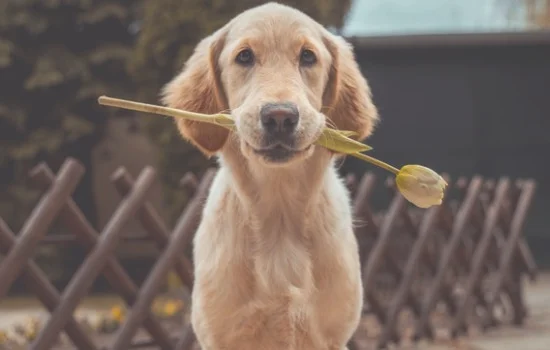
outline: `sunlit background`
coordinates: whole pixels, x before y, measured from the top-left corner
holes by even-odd
[[[544,20],[544,1],[490,0],[424,0],[420,1],[410,0],[357,0],[353,4],[342,31],[344,35],[357,36],[424,34],[445,33],[475,33],[537,30],[548,25]]]

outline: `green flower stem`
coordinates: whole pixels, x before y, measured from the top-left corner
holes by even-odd
[[[178,118],[183,118],[189,120],[213,124],[231,129],[232,125],[226,125],[217,121],[219,115],[212,116],[180,110],[172,108],[149,104],[102,96],[98,100],[99,104],[142,112],[156,114]]]
[[[396,168],[384,162],[373,157],[369,156],[365,154],[356,152],[357,153],[352,153],[348,155],[350,155],[357,158],[370,163],[381,168],[386,170],[396,175],[399,173],[399,169]]]

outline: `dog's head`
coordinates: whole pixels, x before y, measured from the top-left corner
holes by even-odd
[[[315,142],[325,126],[357,132],[359,140],[368,136],[378,118],[376,109],[372,102],[370,90],[357,65],[351,46],[340,37],[332,34],[302,12],[280,4],[270,3],[246,11],[233,19],[228,24],[200,43],[180,74],[164,88],[163,102],[171,107],[209,114],[230,111],[235,120],[240,149],[244,156],[271,165],[282,165],[305,158],[312,154]],[[221,127],[189,121],[178,121],[178,127],[182,135],[208,156],[222,150],[228,139],[229,132]]]

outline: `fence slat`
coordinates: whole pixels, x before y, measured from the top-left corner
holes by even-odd
[[[39,333],[32,345],[32,349],[43,350],[51,348],[54,344],[57,336],[67,322],[68,318],[91,286],[98,275],[107,262],[107,257],[113,252],[118,241],[123,232],[122,229],[136,212],[143,201],[155,178],[155,171],[149,167],[142,171],[131,194],[126,197],[119,206],[107,224],[97,244],[77,271],[69,283],[62,295],[62,301],[52,315],[50,319]]]
[[[518,243],[520,254],[519,258],[523,266],[523,268],[527,273],[532,281],[536,281],[538,276],[538,267],[536,263],[535,259],[529,246],[526,241],[525,236],[520,236]],[[523,180],[518,180],[515,187],[516,191],[516,199],[515,204],[517,204],[517,198],[521,192],[521,188],[524,182]],[[513,214],[509,214],[510,216]]]
[[[177,224],[171,237],[166,249],[156,262],[143,284],[141,288],[139,297],[129,312],[126,320],[121,327],[111,349],[116,350],[126,350],[130,345],[133,337],[148,310],[169,270],[173,265],[179,254],[183,251],[195,232],[200,220],[200,214],[209,189],[212,181],[215,175],[215,171],[211,170],[205,174],[199,187]]]
[[[355,227],[354,231],[359,247],[359,253],[360,261],[364,261],[368,243],[367,236],[373,232],[374,220],[368,204],[368,201],[376,179],[375,175],[371,173],[367,173],[362,177],[356,192],[353,202],[353,207],[354,219],[364,219],[367,225],[362,225],[359,227]]]
[[[380,229],[380,233],[376,242],[369,255],[365,266],[363,270],[363,284],[365,291],[364,293],[366,301],[370,305],[374,304],[373,312],[375,311],[379,320],[383,324],[386,322],[385,311],[378,303],[372,292],[376,274],[384,260],[384,256],[387,254],[387,249],[390,242],[394,227],[397,221],[396,218],[406,205],[406,201],[402,195],[396,194],[387,212]]]
[[[52,186],[41,198],[22,228],[16,240],[15,245],[4,258],[0,266],[0,299],[4,297],[12,284],[20,273],[25,263],[29,260],[41,238],[43,237],[61,209],[67,197],[71,195],[84,173],[84,168],[80,163],[72,159],[68,159],[63,164]]]
[[[471,300],[474,295],[474,290],[478,285],[483,275],[483,268],[487,257],[487,253],[491,243],[494,238],[494,230],[498,223],[506,195],[509,190],[510,182],[508,179],[502,179],[497,186],[496,194],[489,208],[485,221],[481,238],[473,255],[469,276],[465,284],[463,297],[459,302],[458,310],[451,326],[451,332],[454,336],[465,331],[465,322],[467,313],[471,308]]]
[[[69,231],[73,233],[77,242],[83,246],[89,253],[97,243],[99,234],[86,219],[84,215],[72,199],[68,198],[59,215],[59,220]],[[108,257],[106,264],[103,270],[103,274],[107,280],[114,289],[123,299],[127,305],[132,305],[136,300],[139,289],[120,264],[115,257]],[[169,349],[172,344],[169,334],[165,331],[157,320],[150,315],[144,322],[144,327],[151,336],[162,349]],[[54,182],[54,175],[47,165],[32,173],[31,179],[35,187],[43,190],[48,188]]]
[[[415,273],[424,254],[424,249],[436,225],[441,214],[442,206],[437,206],[429,209],[424,216],[419,228],[419,232],[418,237],[413,246],[404,268],[403,277],[393,298],[387,310],[386,323],[379,338],[379,344],[385,344],[392,339],[397,339],[396,328],[398,315],[411,292],[412,283],[414,282]]]
[[[359,247],[365,303],[376,317],[381,327],[377,340],[378,348],[392,342],[399,343],[400,325],[404,310],[412,309],[415,340],[424,337],[434,338],[434,328],[431,317],[436,305],[445,301],[452,337],[466,332],[471,310],[478,317],[482,308],[481,324],[484,330],[513,315],[512,323],[521,324],[527,315],[522,278],[527,275],[535,279],[537,266],[521,232],[536,188],[534,180],[520,180],[513,187],[509,179],[485,180],[478,176],[458,179],[455,184],[458,193],[447,193],[444,204],[427,210],[408,210],[407,202],[390,181],[393,197],[387,212],[374,213],[369,204],[370,194],[375,185],[375,175],[367,172],[360,180],[351,174],[345,178],[351,194],[354,218],[365,224],[354,228]],[[19,275],[27,288],[34,293],[52,315],[29,348],[35,350],[51,350],[64,330],[77,349],[96,350],[99,346],[74,318],[74,311],[99,275],[103,275],[128,306],[127,316],[107,348],[117,350],[148,346],[168,350],[190,350],[198,346],[192,325],[185,321],[179,334],[170,334],[150,310],[169,271],[173,268],[185,286],[193,288],[193,268],[191,260],[181,254],[191,240],[200,222],[203,205],[215,173],[211,168],[199,182],[193,174],[186,174],[181,182],[193,195],[172,233],[146,195],[155,177],[154,171],[148,167],[135,179],[121,167],[110,179],[123,199],[101,234],[89,223],[71,196],[84,171],[79,162],[68,157],[56,176],[44,163],[31,170],[31,179],[44,193],[18,235],[14,234],[0,217],[0,254],[6,256],[0,264],[0,299],[5,295]],[[133,216],[137,218],[148,234],[138,239],[153,241],[161,252],[141,287],[137,286],[114,255],[116,246],[127,240],[122,231]],[[39,244],[65,244],[73,241],[86,249],[88,254],[63,292],[59,292],[32,259]],[[56,218],[71,234],[44,240],[45,234]],[[152,336],[132,345],[132,340],[141,326]],[[361,350],[362,344],[354,336],[347,347]],[[504,319],[495,311],[502,306],[505,310]],[[407,245],[393,243],[404,238]]]
[[[437,272],[424,298],[423,308],[417,325],[416,336],[426,336],[432,339],[433,335],[432,327],[429,325],[430,319],[430,315],[432,311],[439,299],[439,295],[441,287],[444,283],[444,279],[455,252],[461,240],[463,232],[467,225],[480,191],[482,183],[481,177],[476,176],[471,181],[465,198],[456,216],[451,235],[450,240],[444,248],[438,267]]]
[[[515,253],[517,252],[517,246],[524,224],[529,209],[535,192],[536,186],[535,181],[527,181],[522,184],[522,190],[512,220],[510,227],[510,233],[502,251],[499,270],[495,279],[488,292],[488,307],[491,311],[497,300],[499,292],[505,280]],[[483,321],[487,323],[487,316],[483,317]]]
[[[193,345],[196,341],[196,337],[191,325],[186,325],[188,326],[184,327],[184,331],[177,343],[174,349],[175,350],[191,350]]]
[[[153,239],[161,251],[165,249],[170,240],[170,234],[169,229],[151,204],[147,202],[143,206],[138,213],[138,218],[142,225]],[[193,286],[193,268],[191,262],[182,254],[177,260],[175,264],[175,269],[184,284],[191,290]],[[131,175],[126,171],[116,173],[112,180],[117,190],[122,196],[126,196],[132,189],[134,181]],[[193,183],[191,179],[187,176],[189,183]]]
[[[56,288],[52,285],[44,274],[34,261],[30,260],[23,267],[22,278],[28,288],[34,292],[40,301],[48,311],[53,312],[60,302],[60,298],[59,293]],[[69,337],[78,349],[87,350],[95,350],[97,348],[89,336],[79,325],[72,315],[67,322],[66,331]],[[15,244],[15,236],[3,219],[0,217],[0,254],[6,254]]]
[[[503,288],[499,297],[499,303],[502,304],[502,295],[505,294],[509,299],[514,315],[514,323],[522,324],[523,319],[526,315],[526,307],[524,303],[523,292],[523,285],[521,279],[524,273],[528,275],[533,282],[536,279],[537,267],[528,261],[532,258],[531,253],[528,247],[525,243],[525,239],[522,235],[518,240],[517,252],[514,256],[514,260],[510,269],[507,274],[506,283],[503,284]],[[510,231],[512,217],[516,208],[520,193],[521,181],[516,181],[516,186],[512,186],[512,195],[509,195],[502,209],[502,214],[500,217],[500,222],[503,228],[502,232],[495,231],[498,244],[492,244],[493,252],[493,271],[497,272],[499,269],[500,247],[504,246],[509,235]],[[497,320],[492,319],[489,325],[496,325]]]
[[[499,260],[501,252],[501,246],[505,244],[506,239],[505,234],[508,234],[510,227],[513,208],[517,202],[517,193],[514,193],[515,187],[509,186],[510,189],[504,199],[498,217],[498,229],[493,230],[492,235],[495,238],[490,240],[489,247],[483,260],[486,275],[493,275],[499,270]],[[524,268],[523,272],[528,272],[519,255],[517,260],[518,266],[514,266],[511,271],[507,271],[506,280],[499,293],[499,298],[498,302],[504,307],[503,295],[506,295],[511,303],[514,313],[518,311],[522,312],[523,308],[522,301],[518,299],[518,293],[521,293],[521,285],[520,281],[514,281],[515,277],[519,279],[522,272],[520,269]],[[480,301],[488,317],[484,319],[492,325],[496,325],[498,321],[494,316],[493,307],[489,308],[487,302],[485,293],[482,292],[482,280],[480,280],[475,287],[477,301]],[[483,206],[482,210],[488,212],[490,206],[491,194],[485,193],[482,199]],[[493,192],[493,199],[496,195],[495,191],[495,182],[491,180],[487,180],[484,186],[487,192]],[[452,335],[457,336],[461,333],[467,331],[465,326],[452,330]],[[503,180],[501,178],[499,185]],[[482,242],[479,240],[478,245]]]

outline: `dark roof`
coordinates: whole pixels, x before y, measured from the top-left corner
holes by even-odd
[[[374,36],[348,36],[347,39],[357,48],[381,48],[385,49],[400,48],[438,47],[461,47],[484,46],[525,46],[550,45],[550,30],[541,30],[539,31],[511,32],[477,33],[428,34]]]

